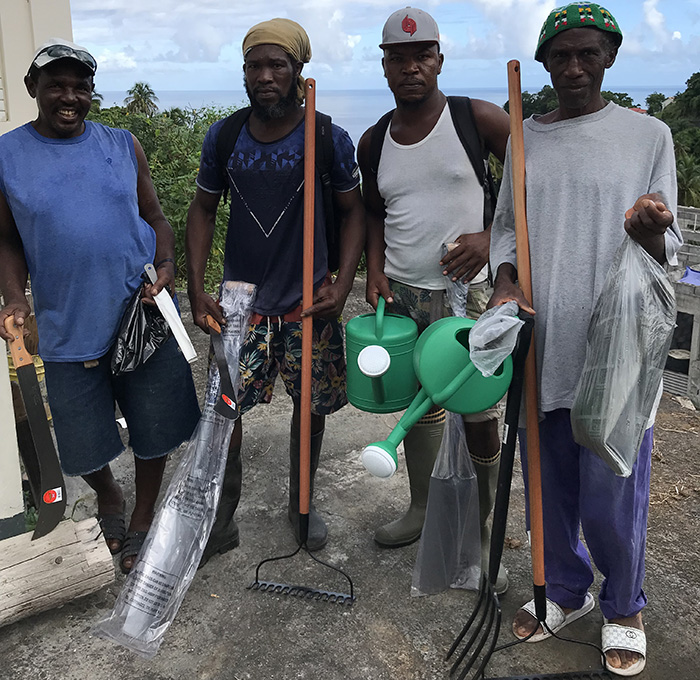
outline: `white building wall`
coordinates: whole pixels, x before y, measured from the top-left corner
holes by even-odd
[[[69,0],[0,0],[0,135],[35,118],[36,110],[34,101],[28,96],[23,82],[33,55],[38,47],[50,37],[60,37],[72,41],[72,28]]]
[[[69,0],[0,0],[0,135],[36,117],[36,105],[27,93],[23,80],[36,49],[51,36],[72,40],[72,29]],[[23,501],[18,452],[7,361],[0,356],[0,539],[21,531],[23,523]]]

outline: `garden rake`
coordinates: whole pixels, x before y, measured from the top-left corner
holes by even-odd
[[[287,555],[269,558],[260,562],[256,568],[255,579],[249,588],[263,592],[289,595],[306,599],[352,605],[355,599],[353,583],[350,577],[340,569],[314,556],[307,544],[309,529],[310,489],[311,396],[311,376],[313,318],[305,315],[302,319],[302,344],[300,434],[299,545],[295,551]],[[314,226],[315,186],[315,81],[310,78],[305,80],[305,138],[304,161],[304,229],[303,252],[303,284],[302,307],[307,310],[313,303]],[[258,577],[262,566],[268,563],[292,558],[301,551],[305,551],[314,561],[341,574],[349,583],[349,593],[337,592],[304,586],[262,580]]]
[[[513,419],[514,392],[509,392],[504,451],[509,460],[501,459],[490,556],[491,561],[488,577],[483,576],[477,604],[469,619],[447,654],[449,659],[470,629],[474,628],[469,640],[450,670],[450,674],[454,676],[463,660],[467,660],[457,679],[464,680],[475,665],[490,637],[490,643],[470,680],[484,679],[484,670],[493,653],[525,642],[536,633],[537,628],[526,638],[496,647],[501,621],[501,609],[494,587],[503,545],[516,432],[511,432],[509,416]],[[529,503],[534,600],[537,621],[547,633],[561,640],[593,647],[602,655],[602,651],[597,645],[562,637],[553,633],[546,623],[546,591],[544,561],[543,515],[540,464],[539,428],[534,332],[524,362],[524,382],[528,452]],[[512,59],[508,64],[508,84],[511,134],[510,139],[518,282],[528,303],[532,306],[532,287],[526,211],[525,171],[520,74],[520,63]],[[587,671],[503,677],[491,680],[612,680],[612,676],[605,669]],[[507,448],[512,439],[512,452]]]

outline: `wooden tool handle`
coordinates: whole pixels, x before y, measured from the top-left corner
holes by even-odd
[[[522,113],[522,101],[520,75],[520,63],[512,59],[508,64],[508,79],[513,200],[514,205],[518,283],[528,302],[533,305],[530,258],[526,206],[525,164]],[[533,577],[535,586],[545,588],[543,520],[537,382],[534,332],[525,366],[525,392],[529,504]]]
[[[316,139],[315,104],[316,85],[314,79],[308,78],[305,82],[305,137],[304,160],[304,195],[302,308],[307,309],[313,305],[315,186],[315,143]],[[310,504],[310,466],[311,410],[312,346],[313,318],[305,315],[302,319],[301,399],[300,406],[300,476],[299,509],[300,515],[308,515]]]
[[[204,316],[208,326],[217,333],[221,335],[221,328],[219,324],[211,315],[208,314]]]
[[[31,355],[26,349],[24,340],[23,329],[15,325],[14,316],[8,316],[5,320],[4,325],[7,332],[13,335],[13,339],[9,343],[10,352],[15,369],[28,365],[33,365],[33,361]]]

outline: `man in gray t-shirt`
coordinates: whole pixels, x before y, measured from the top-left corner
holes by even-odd
[[[575,443],[571,430],[570,411],[585,357],[587,330],[594,306],[615,253],[627,234],[659,262],[673,262],[682,241],[674,216],[676,205],[675,165],[671,135],[664,123],[606,102],[600,95],[604,72],[613,65],[623,36],[611,14],[599,5],[575,3],[553,11],[543,26],[536,55],[549,73],[560,102],[556,110],[524,122],[527,201],[538,373],[545,561],[548,627],[555,631],[593,609],[594,600],[588,589],[593,581],[591,562],[578,534],[582,526],[591,556],[605,577],[598,600],[606,622],[601,633],[608,671],[633,676],[644,669],[646,648],[641,611],[647,600],[642,588],[653,427],[646,431],[633,472],[628,478],[619,478],[591,451]],[[517,283],[510,157],[509,148],[492,232],[491,263],[496,276],[490,307],[511,299],[530,309]],[[512,624],[515,636],[534,642],[550,636],[538,626],[531,601],[518,611]],[[526,460],[527,443],[521,435],[521,449]]]

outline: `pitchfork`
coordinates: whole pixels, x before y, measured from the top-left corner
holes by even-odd
[[[544,630],[561,640],[594,647],[602,655],[602,649],[591,643],[563,638],[554,634],[546,623],[546,603],[541,476],[540,471],[538,409],[535,356],[535,345],[532,339],[532,317],[526,343],[522,330],[514,364],[521,366],[519,372],[514,365],[513,381],[509,390],[502,450],[491,540],[489,574],[483,575],[475,609],[448,652],[446,660],[452,656],[468,632],[473,629],[465,647],[451,667],[450,675],[454,675],[462,662],[467,660],[457,679],[464,680],[479,659],[486,644],[490,640],[488,647],[470,680],[484,679],[484,670],[493,653],[527,641],[536,632],[537,626],[527,638],[496,647],[501,621],[501,607],[494,587],[502,554],[520,404],[524,376],[528,454],[529,503],[535,611],[537,620]],[[508,63],[508,81],[511,136],[511,157],[518,282],[528,303],[532,306],[532,289],[526,209],[524,146],[522,120],[522,103],[519,62],[511,59]],[[612,680],[612,676],[604,669],[569,673],[543,674],[494,679],[501,680]]]

